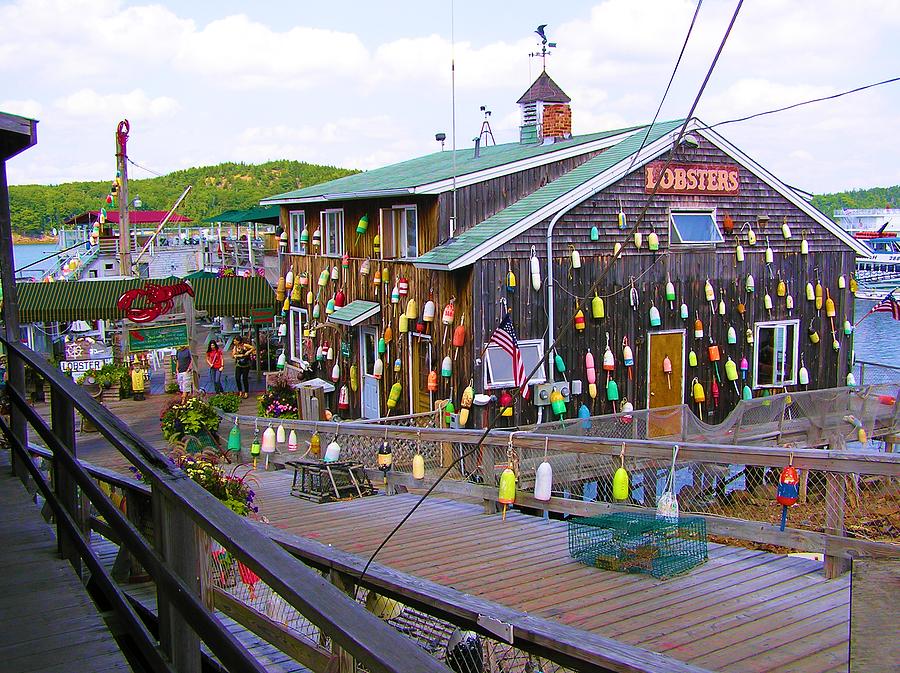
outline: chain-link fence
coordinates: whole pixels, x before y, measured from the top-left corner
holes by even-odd
[[[858,385],[865,385],[889,383],[900,384],[900,367],[864,361],[856,361],[853,370],[856,381]]]

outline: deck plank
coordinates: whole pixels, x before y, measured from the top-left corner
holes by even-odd
[[[0,521],[0,651],[4,670],[26,673],[74,671],[131,671],[119,647],[69,563],[59,558],[52,528],[43,521],[37,508],[20,482],[9,473],[7,456],[4,451],[0,460],[0,507],[4,513]]]

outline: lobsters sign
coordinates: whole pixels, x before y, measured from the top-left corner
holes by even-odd
[[[655,193],[664,194],[739,195],[739,170],[737,166],[718,164],[672,163],[667,166],[665,162],[654,162],[645,167],[645,192],[652,193],[659,180],[659,186]]]

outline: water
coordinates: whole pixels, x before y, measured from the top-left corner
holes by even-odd
[[[857,327],[854,339],[855,351],[857,361],[870,362],[900,367],[900,321],[894,320],[889,313],[874,313],[869,316]],[[855,308],[856,313],[854,322],[859,320],[878,302],[866,300],[857,300]],[[840,331],[840,325],[836,325]]]
[[[42,258],[57,252],[57,248],[55,244],[51,243],[42,243],[40,244],[17,244],[13,246],[15,264],[15,268],[18,269]],[[43,272],[47,270],[55,264],[55,259],[52,258],[42,263],[23,271],[21,275],[36,278],[41,276]]]

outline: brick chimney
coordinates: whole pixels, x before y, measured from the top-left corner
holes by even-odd
[[[522,112],[522,124],[520,128],[520,144],[538,144],[571,137],[572,121],[570,104],[571,100],[545,71],[543,71],[518,101]]]

